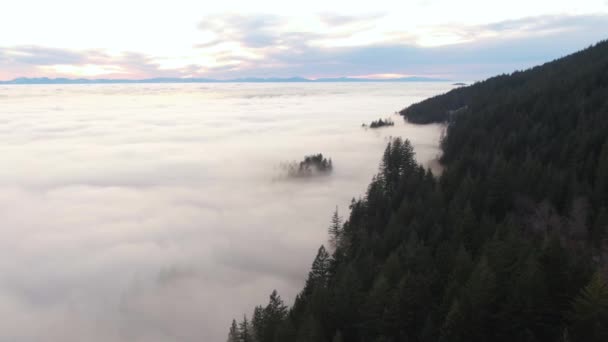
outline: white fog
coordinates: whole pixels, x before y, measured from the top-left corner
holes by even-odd
[[[112,342],[224,341],[230,321],[266,301],[273,288],[290,304],[303,283],[317,248],[326,242],[326,230],[335,207],[346,218],[351,198],[362,195],[376,170],[389,135],[411,139],[420,162],[426,162],[438,155],[439,125],[412,126],[392,114],[409,104],[450,89],[450,83],[282,84],[197,84],[0,86],[0,251],[0,315],[2,319],[0,341]],[[330,176],[293,180],[282,179],[280,164],[318,152],[333,159],[334,171]],[[365,131],[360,124],[392,115],[396,126]]]

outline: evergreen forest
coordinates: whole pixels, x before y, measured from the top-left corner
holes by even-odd
[[[525,342],[608,342],[608,40],[574,54],[531,69],[495,77],[416,103],[400,112],[407,121],[418,124],[444,123],[447,131],[441,141],[443,173],[435,175],[416,162],[413,146],[407,139],[393,138],[385,149],[379,169],[363,196],[352,200],[349,213],[342,219],[337,210],[329,221],[327,245],[319,248],[303,288],[289,308],[275,290],[266,302],[231,323],[228,342]]]

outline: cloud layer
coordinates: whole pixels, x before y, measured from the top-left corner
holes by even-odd
[[[251,85],[204,85],[1,86],[0,91],[4,111],[0,122],[0,152],[4,167],[0,171],[0,314],[3,318],[0,341],[130,341],[223,341],[230,319],[267,300],[268,293],[275,287],[289,302],[302,285],[317,247],[326,241],[326,228],[336,204],[344,215],[351,198],[362,194],[376,168],[388,135],[400,135],[412,139],[422,160],[436,156],[439,126],[415,127],[402,124],[379,131],[364,131],[360,124],[391,113],[407,104],[448,89],[448,84],[437,84]],[[318,151],[333,157],[335,174],[323,179],[288,181],[281,177],[280,164]]]

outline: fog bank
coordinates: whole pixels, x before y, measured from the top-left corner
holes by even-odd
[[[425,162],[437,156],[440,126],[412,126],[393,116],[396,125],[368,131],[360,125],[390,114],[406,105],[452,88],[446,83],[393,83],[385,84],[281,84],[0,86],[0,156],[3,166],[0,170],[0,309],[2,318],[1,341],[223,341],[232,318],[267,300],[267,296],[275,287],[288,304],[301,287],[318,246],[326,241],[326,228],[336,205],[344,217],[351,198],[362,195],[375,171],[389,136],[400,136],[412,140],[419,160]],[[281,163],[317,153],[332,157],[334,168],[330,176],[291,180],[279,176]]]

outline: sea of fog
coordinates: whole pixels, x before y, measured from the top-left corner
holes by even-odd
[[[326,230],[335,207],[346,217],[351,198],[361,196],[375,172],[389,136],[400,136],[413,141],[419,161],[425,163],[437,156],[441,129],[438,125],[416,126],[404,123],[394,112],[412,103],[452,88],[449,83],[388,83],[280,84],[21,85],[0,87],[0,341],[124,342],[224,341],[231,320],[251,311],[254,305],[266,303],[268,294],[276,288],[289,305],[303,284],[317,247],[327,242]],[[333,159],[334,169],[332,176],[293,180],[283,178],[281,163],[297,160],[310,153],[322,153]],[[362,129],[361,124],[392,115],[396,126],[374,130]]]

